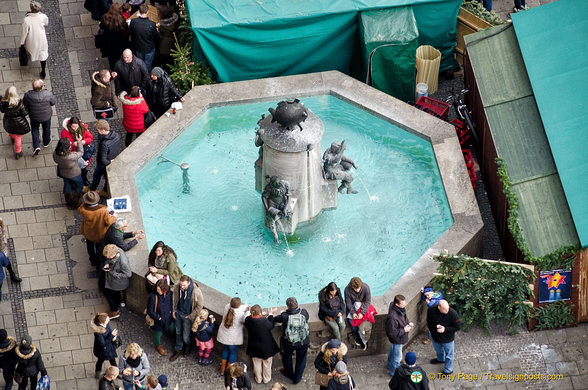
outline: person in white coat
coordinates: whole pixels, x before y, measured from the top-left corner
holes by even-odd
[[[222,323],[220,324],[217,336],[217,341],[223,344],[223,349],[221,357],[221,375],[223,375],[227,367],[236,360],[238,346],[243,344],[244,339],[243,328],[246,317],[250,315],[249,306],[241,304],[241,298],[235,297],[225,306]]]
[[[27,13],[23,21],[21,29],[20,44],[24,46],[32,61],[40,61],[41,67],[40,77],[45,79],[46,73],[46,63],[48,56],[48,43],[45,28],[48,24],[49,20],[47,16],[41,12],[42,5],[36,1],[31,1],[30,6],[31,12]]]

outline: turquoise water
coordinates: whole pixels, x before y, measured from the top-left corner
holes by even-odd
[[[253,142],[257,122],[270,106],[275,108],[277,101],[212,108],[200,117],[161,153],[177,163],[190,163],[191,194],[182,194],[182,175],[179,167],[156,158],[140,171],[136,177],[147,238],[150,246],[160,239],[175,249],[183,271],[198,280],[231,296],[238,296],[251,305],[257,303],[264,307],[284,305],[287,297],[295,295],[300,303],[315,302],[319,289],[334,280],[342,289],[353,276],[358,276],[371,287],[372,295],[380,295],[387,291],[400,277],[453,223],[444,190],[430,143],[334,97],[327,95],[301,99],[325,124],[325,133],[321,146],[323,152],[334,140],[345,140],[348,147],[346,154],[358,164],[353,185],[360,192],[355,195],[339,195],[339,208],[325,211],[311,223],[300,225],[286,246],[282,235],[280,245],[276,247],[269,231],[264,227],[261,195],[255,189],[254,163],[259,153]]]

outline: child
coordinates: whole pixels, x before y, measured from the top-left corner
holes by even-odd
[[[130,18],[131,14],[131,5],[127,2],[126,2],[122,4],[121,8],[123,17],[127,20]]]
[[[205,309],[203,309],[199,312],[199,316],[195,320],[193,324],[192,331],[196,333],[196,343],[199,348],[199,356],[198,363],[204,366],[212,364],[213,360],[208,358],[214,345],[212,335],[214,328],[215,319],[212,315],[209,317],[209,312]],[[206,320],[210,318],[210,322]]]
[[[443,299],[443,294],[440,292],[434,292],[432,286],[428,285],[423,288],[421,288],[421,294],[422,300],[426,303],[428,307],[435,306],[439,303],[439,301]]]

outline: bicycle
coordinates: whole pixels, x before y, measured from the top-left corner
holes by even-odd
[[[466,125],[473,137],[475,141],[479,146],[480,142],[479,138],[475,129],[474,123],[469,110],[463,99],[465,93],[469,92],[469,89],[466,88],[461,90],[457,95],[454,89],[452,89],[451,95],[445,99],[445,102],[453,105],[458,119],[462,121]]]

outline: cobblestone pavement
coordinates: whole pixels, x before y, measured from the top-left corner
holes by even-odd
[[[91,353],[93,338],[88,324],[92,314],[108,307],[96,288],[96,276],[89,265],[76,214],[65,208],[62,193],[62,180],[56,177],[51,148],[43,149],[38,157],[33,157],[30,135],[23,136],[24,158],[15,161],[11,142],[5,131],[0,131],[0,213],[8,238],[7,253],[23,280],[20,285],[5,280],[0,307],[0,325],[17,338],[29,333],[41,351],[53,383],[53,389],[83,390],[96,388],[96,381],[93,377],[95,359]],[[477,330],[457,333],[455,374],[479,375],[479,380],[436,378],[431,382],[434,389],[472,388],[493,389],[553,388],[564,389],[588,389],[588,326],[582,325],[576,328],[534,333],[522,329],[518,335],[510,336],[497,330],[490,337]],[[61,121],[72,114],[79,115],[84,121],[93,122],[89,101],[90,95],[89,76],[91,72],[107,65],[94,47],[93,36],[97,30],[97,25],[83,8],[83,0],[41,0],[50,19],[49,32],[50,53],[46,86],[57,95],[57,103],[52,122],[53,139],[58,138]],[[173,364],[158,355],[153,347],[151,331],[145,328],[141,317],[123,310],[121,318],[113,321],[113,326],[119,328],[124,341],[138,341],[151,359],[154,374],[166,373],[172,383],[179,382],[183,390],[217,388],[222,386],[217,363],[205,368],[195,364],[195,355],[181,359]],[[31,83],[41,69],[37,62],[21,69],[18,63],[17,53],[21,20],[29,8],[27,0],[2,0],[0,10],[0,92],[14,84],[21,95],[31,87]],[[389,379],[385,366],[386,356],[377,355],[361,358],[350,358],[349,369],[361,389],[384,389]],[[435,373],[438,368],[425,363],[434,356],[431,346],[422,344],[424,332],[407,348],[416,351],[423,368],[429,373]],[[522,374],[561,374],[563,378],[556,380],[516,381],[512,379],[488,377],[485,373],[497,375]],[[312,352],[303,382],[289,389],[315,388]],[[502,13],[508,12],[511,0],[494,0],[494,6]],[[501,257],[501,252],[494,242],[486,252],[491,257]],[[122,132],[119,118],[111,122],[116,131]],[[276,368],[273,380],[284,380]],[[529,6],[539,5],[539,0],[528,0]],[[164,345],[171,351],[171,341],[166,339]],[[255,388],[270,388],[262,385]]]

